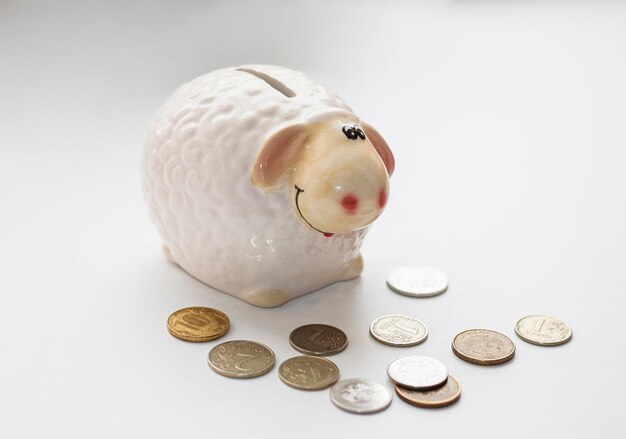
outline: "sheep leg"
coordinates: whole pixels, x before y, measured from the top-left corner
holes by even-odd
[[[243,300],[255,306],[267,308],[276,307],[282,305],[291,299],[287,293],[279,289],[269,289],[263,290],[255,291],[242,297]]]
[[[162,251],[166,258],[171,262],[177,265],[179,264],[174,260],[171,251],[167,246],[163,245],[162,246]]]
[[[341,280],[346,280],[353,279],[359,276],[362,272],[364,267],[364,263],[361,254],[360,254],[349,263],[344,275]]]

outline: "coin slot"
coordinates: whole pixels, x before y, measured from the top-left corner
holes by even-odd
[[[296,93],[284,84],[278,80],[262,72],[247,68],[240,68],[236,70],[248,73],[257,77],[265,82],[270,86],[285,96],[289,98],[295,97]]]

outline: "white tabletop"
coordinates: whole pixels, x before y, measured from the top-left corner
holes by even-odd
[[[245,437],[616,437],[622,429],[625,361],[622,320],[626,279],[626,3],[617,1],[512,1],[451,0],[438,2],[64,2],[0,2],[0,225],[0,437],[19,437]],[[360,116],[375,125],[391,145],[397,162],[388,208],[372,228],[363,246],[365,271],[359,280],[337,284],[274,309],[260,309],[208,288],[165,261],[142,198],[139,176],[140,146],[155,110],[179,84],[212,69],[251,62],[278,64],[301,70],[340,94]],[[165,319],[173,310],[190,305],[213,306],[229,314],[233,326],[225,339],[251,338],[272,347],[279,362],[297,354],[288,343],[288,333],[299,324],[321,322],[336,325],[349,334],[349,348],[333,358],[344,377],[367,377],[392,387],[385,370],[395,358],[410,354],[431,356],[443,362],[464,387],[461,400],[449,408],[430,410],[411,407],[396,397],[387,411],[364,417],[343,412],[331,404],[328,391],[302,392],[284,385],[274,371],[260,378],[240,381],[216,375],[206,364],[207,352],[217,343],[191,344],[174,339],[166,332]],[[517,345],[517,355],[509,364],[487,368],[466,363],[454,356],[449,344],[458,331],[471,327],[487,327],[507,333]],[[398,295],[385,287],[385,275],[395,267],[415,262],[443,269],[450,281],[450,289],[438,298],[418,299]],[[425,344],[404,349],[379,344],[368,335],[368,326],[375,317],[392,313],[410,314],[426,323],[431,333]],[[522,342],[512,331],[515,320],[532,312],[558,316],[573,327],[573,341],[559,348],[542,348]]]

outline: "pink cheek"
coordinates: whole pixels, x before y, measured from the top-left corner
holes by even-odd
[[[351,195],[347,195],[342,198],[341,203],[343,207],[347,214],[352,215],[353,215],[357,212],[358,206],[358,200],[355,196]]]
[[[378,197],[378,207],[381,209],[383,209],[386,204],[387,200],[387,194],[385,189],[381,189],[379,192]]]

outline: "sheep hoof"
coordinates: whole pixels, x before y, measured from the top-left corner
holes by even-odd
[[[162,251],[166,258],[171,262],[177,265],[178,265],[176,261],[174,259],[172,255],[171,251],[167,246],[163,245],[162,246]]]
[[[359,254],[357,257],[350,262],[347,268],[346,273],[342,280],[346,280],[353,279],[357,277],[362,273],[364,266],[363,257]]]
[[[268,308],[275,307],[282,305],[291,299],[286,292],[278,289],[270,289],[268,290],[264,290],[256,291],[244,297],[243,296],[243,300],[253,305],[260,307]]]

